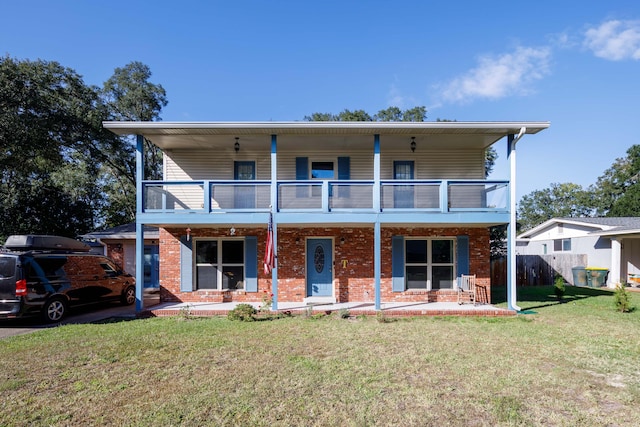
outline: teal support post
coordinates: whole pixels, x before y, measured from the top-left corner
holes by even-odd
[[[144,179],[144,137],[141,135],[137,135],[136,144],[136,233],[136,253],[135,257],[136,263],[136,312],[140,312],[144,307],[143,289],[144,287],[144,224],[139,221],[139,216],[143,211],[143,187],[142,182]]]
[[[277,195],[277,136],[272,134],[271,139],[271,200],[270,211],[272,212],[273,220],[273,230],[274,260],[274,267],[271,272],[272,274],[272,291],[273,295],[272,302],[272,310],[277,311],[278,309],[278,249],[277,226],[278,222]]]
[[[381,228],[379,216],[381,209],[381,189],[380,166],[380,135],[376,134],[374,137],[374,195],[373,200],[376,213],[376,219],[374,225],[374,281],[375,303],[375,310],[381,310]]]

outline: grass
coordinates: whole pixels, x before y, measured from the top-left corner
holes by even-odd
[[[0,348],[0,425],[224,425],[327,426],[414,425],[535,426],[540,425],[635,426],[640,418],[640,312],[616,313],[611,291],[568,287],[564,302],[559,303],[550,287],[521,289],[518,301],[522,308],[537,313],[508,318],[414,318],[381,323],[374,317],[343,318],[340,314],[320,317],[296,317],[246,323],[217,318],[172,317],[87,325],[68,325],[5,339]],[[640,306],[640,293],[631,293],[632,305]]]

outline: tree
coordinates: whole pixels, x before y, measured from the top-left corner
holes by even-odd
[[[595,195],[594,200],[596,204],[596,214],[599,216],[636,216],[640,210],[640,145],[633,145],[627,151],[626,157],[616,159],[613,165],[608,169],[604,173],[590,189]]]
[[[527,195],[523,196],[519,204],[518,214],[521,231],[526,231],[554,217],[587,217],[592,215],[594,211],[592,193],[581,186],[573,183],[554,183],[547,189],[533,191]]]
[[[149,67],[135,60],[122,68],[116,68],[113,75],[105,83],[100,93],[108,111],[109,120],[147,121],[160,120],[161,109],[168,104],[165,89],[160,85],[151,83],[149,80],[152,74]],[[135,220],[135,194],[136,188],[135,139],[131,137],[114,137],[113,149],[103,164],[102,175],[102,187],[107,199],[103,213],[105,225],[111,227]],[[145,139],[145,179],[162,179],[162,153],[158,147]]]
[[[118,225],[135,219],[135,146],[130,139],[120,138],[102,127],[103,120],[126,119],[149,120],[159,118],[159,109],[167,103],[162,87],[145,82],[150,73],[147,67],[139,63],[133,63],[123,69],[118,69],[103,91],[85,84],[76,72],[55,62],[19,60],[7,56],[0,59],[0,204],[0,238],[19,233],[56,234],[73,237],[104,225]],[[151,154],[149,175],[157,176],[160,155]]]
[[[95,192],[91,176],[78,173],[77,169],[86,166],[84,159],[92,149],[84,142],[99,140],[103,132],[100,125],[101,107],[99,98],[94,88],[86,86],[78,74],[56,62],[36,61],[18,61],[7,56],[0,59],[0,200],[2,204],[0,211],[0,236],[18,233],[53,233],[71,236],[87,231],[93,224],[95,208],[101,204],[101,195]]]
[[[384,110],[380,110],[379,112],[372,116],[364,110],[350,110],[346,109],[338,114],[326,113],[314,113],[309,116],[305,116],[303,120],[310,121],[389,121],[422,122],[426,120],[426,107],[422,106],[418,106],[413,108],[402,111],[397,107],[390,107]]]

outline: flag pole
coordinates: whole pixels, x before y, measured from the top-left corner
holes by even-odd
[[[272,310],[278,310],[277,301],[277,260],[276,249],[277,229],[274,223],[273,218],[272,206],[270,204],[269,217],[269,221],[267,227],[267,235],[265,245],[265,253],[263,261],[263,268],[265,275],[271,274],[272,280]]]

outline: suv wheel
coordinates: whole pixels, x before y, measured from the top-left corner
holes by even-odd
[[[67,313],[67,307],[65,301],[59,298],[55,298],[48,301],[44,306],[42,310],[42,316],[44,321],[49,323],[58,322],[64,318]]]
[[[136,290],[134,286],[128,286],[123,293],[121,300],[122,304],[125,305],[132,305],[136,300]]]

